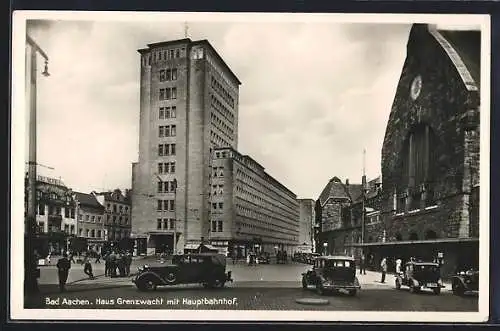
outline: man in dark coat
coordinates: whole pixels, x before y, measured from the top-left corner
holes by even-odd
[[[60,292],[64,292],[65,290],[65,284],[66,284],[70,268],[71,268],[71,264],[67,256],[67,253],[63,253],[63,257],[58,260],[57,265],[59,281]]]
[[[129,252],[127,252],[125,256],[125,275],[128,276],[130,275],[130,269],[132,261],[132,254]]]

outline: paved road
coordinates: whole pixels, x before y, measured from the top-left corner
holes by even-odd
[[[312,306],[302,305],[295,302],[296,298],[321,298],[312,290],[302,290],[299,283],[287,282],[265,282],[267,287],[254,287],[251,282],[242,282],[239,286],[216,289],[207,289],[197,286],[185,286],[160,288],[153,292],[140,292],[133,286],[108,287],[98,288],[89,284],[76,284],[65,293],[61,295],[57,293],[56,285],[42,285],[41,289],[45,294],[26,300],[26,308],[45,308],[66,309],[70,308],[105,309],[121,308],[134,309],[210,309],[265,310],[327,310],[348,311],[352,310],[381,311],[477,311],[477,297],[473,296],[463,297],[454,296],[450,291],[445,291],[438,296],[431,293],[412,294],[405,290],[396,290],[389,286],[385,287],[364,289],[354,298],[342,293],[320,297],[328,299],[330,303],[324,306]],[[65,305],[63,299],[69,300]],[[125,300],[140,300],[135,302]],[[147,299],[154,300],[149,303]]]

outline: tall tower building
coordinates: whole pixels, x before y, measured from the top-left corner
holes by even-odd
[[[207,238],[210,227],[209,212],[210,159],[213,147],[230,147],[237,149],[239,80],[207,40],[194,41],[186,39],[149,44],[147,48],[139,49],[141,70],[140,99],[139,160],[132,165],[132,236],[136,238],[138,254],[150,253],[167,250],[181,252],[186,244],[196,244]]]

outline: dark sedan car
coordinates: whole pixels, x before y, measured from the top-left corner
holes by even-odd
[[[440,268],[439,264],[431,262],[413,261],[406,263],[404,271],[396,276],[395,287],[399,290],[403,286],[408,286],[411,293],[417,293],[424,289],[428,289],[432,290],[434,294],[439,295],[443,286],[440,274]]]
[[[452,283],[452,290],[455,295],[463,296],[466,292],[473,293],[478,292],[479,288],[479,271],[473,268],[469,268],[471,269],[458,271],[455,275],[453,275],[451,279]]]
[[[165,286],[181,284],[201,284],[206,287],[224,287],[225,283],[229,281],[234,281],[231,278],[231,272],[226,272],[226,256],[214,253],[202,253],[198,254],[174,255],[171,261],[151,265],[145,265],[138,268],[139,272],[133,281],[140,291],[155,290],[159,286]]]
[[[311,285],[314,286],[318,294],[322,295],[326,292],[338,292],[341,290],[346,290],[350,295],[354,296],[361,287],[356,276],[356,268],[354,258],[347,256],[321,256],[315,258],[312,270],[310,270],[302,274],[302,285],[305,290]]]

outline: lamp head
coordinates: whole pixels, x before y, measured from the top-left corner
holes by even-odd
[[[43,70],[42,75],[46,77],[50,76],[49,72],[48,71],[48,61],[45,61],[44,72]]]

